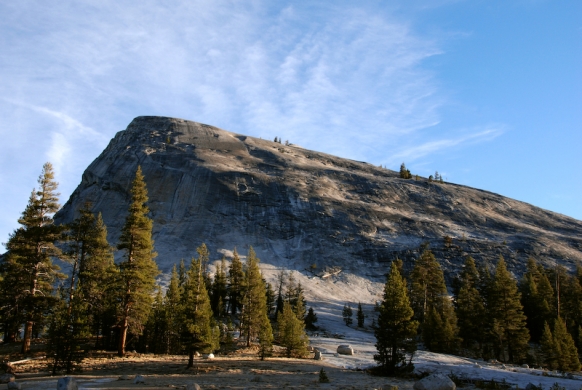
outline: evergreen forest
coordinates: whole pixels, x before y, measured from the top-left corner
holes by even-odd
[[[266,282],[261,273],[256,252],[249,246],[244,263],[235,247],[230,259],[223,257],[211,274],[209,267],[211,260],[206,244],[201,244],[192,258],[175,264],[166,287],[160,285],[152,232],[153,222],[149,216],[147,184],[139,167],[131,186],[131,201],[119,240],[114,246],[107,241],[107,229],[100,214],[93,214],[89,203],[79,210],[77,218],[67,226],[57,226],[52,219],[60,207],[52,164],[46,163],[18,223],[19,227],[10,235],[6,244],[8,251],[0,260],[0,332],[4,343],[21,344],[21,354],[28,355],[35,340],[43,340],[52,359],[51,371],[71,373],[91,350],[109,350],[123,357],[130,351],[149,353],[186,355],[191,367],[197,354],[228,353],[239,347],[255,347],[261,360],[273,355],[273,345],[281,346],[285,357],[303,357],[307,355],[309,341],[305,330],[316,330],[317,315],[312,308],[307,309],[303,288],[291,272],[280,272],[275,285]],[[441,265],[426,245],[411,268],[405,271],[402,261],[394,260],[387,275],[383,299],[376,306],[371,327],[376,337],[378,371],[384,374],[408,373],[412,368],[411,358],[419,347],[432,351],[510,363],[526,363],[562,371],[580,370],[579,352],[582,346],[582,267],[573,274],[562,267],[545,268],[532,259],[527,262],[527,272],[518,280],[508,271],[503,257],[499,257],[494,265],[478,265],[467,256],[462,273],[447,287]],[[357,328],[364,328],[367,315],[358,301],[356,316]],[[353,324],[351,303],[346,303],[341,313],[347,327]],[[68,264],[66,274],[56,265],[60,262]],[[410,177],[403,163],[400,174]],[[114,249],[121,255],[114,262]]]

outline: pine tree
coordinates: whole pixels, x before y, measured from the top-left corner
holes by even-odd
[[[277,276],[278,283],[278,292],[277,296],[276,305],[275,315],[277,315],[282,312],[283,308],[284,301],[283,294],[283,288],[285,283],[286,275],[285,271],[281,270]]]
[[[143,343],[144,351],[157,354],[166,353],[168,342],[168,328],[169,323],[166,309],[164,303],[164,296],[162,292],[161,286],[157,286],[157,293],[154,299],[149,318],[144,328],[143,335],[139,341]]]
[[[115,267],[112,249],[107,240],[107,230],[100,213],[96,219],[89,207],[88,203],[80,211],[80,216],[69,225],[67,230],[68,244],[67,254],[73,265],[70,277],[68,296],[68,312],[73,311],[72,305],[76,302],[76,293],[86,308],[87,324],[95,335],[98,336],[105,331],[111,310],[109,297],[111,290],[115,287],[113,281],[117,280],[117,271]],[[79,283],[83,285],[83,289],[77,292],[77,287]]]
[[[232,315],[236,315],[241,308],[242,302],[241,302],[244,289],[243,280],[244,282],[244,277],[243,266],[236,249],[236,247],[233,252],[233,257],[230,265],[229,272],[229,300],[230,310]]]
[[[182,287],[185,285],[187,278],[187,270],[184,259],[181,259],[180,262],[178,270],[179,286]]]
[[[148,200],[146,187],[141,169],[139,166],[131,188],[132,200],[121,234],[120,240],[117,249],[125,251],[123,261],[119,264],[120,276],[120,287],[122,294],[120,298],[119,319],[119,332],[118,355],[122,357],[125,355],[125,349],[128,331],[140,335],[143,325],[148,317],[152,302],[152,296],[155,286],[155,278],[158,274],[158,269],[154,259],[157,254],[154,251],[152,237],[153,222],[147,215],[149,211],[146,205]]]
[[[342,315],[343,319],[347,326],[351,325],[353,321],[352,319],[353,313],[353,311],[350,305],[345,303],[342,311]]]
[[[53,376],[60,370],[64,370],[68,376],[83,360],[85,356],[85,351],[81,349],[82,344],[86,341],[90,334],[89,328],[86,316],[86,302],[81,299],[83,295],[83,286],[79,284],[78,289],[80,293],[72,297],[73,303],[68,300],[69,293],[60,288],[58,295],[60,299],[56,300],[51,313],[49,322],[47,350],[52,361],[51,366]]]
[[[277,316],[278,336],[278,341],[281,346],[285,347],[287,357],[304,357],[307,353],[308,336],[305,333],[304,322],[298,319],[291,306],[287,301],[284,302],[283,311]]]
[[[558,353],[557,346],[554,339],[547,321],[544,325],[544,329],[541,336],[540,341],[541,350],[542,356],[544,362],[550,369],[554,369],[557,365]]]
[[[410,170],[406,169],[406,167],[404,163],[402,163],[400,167],[400,172],[399,174],[400,178],[407,179],[411,179],[412,177],[412,173],[411,175]]]
[[[260,327],[259,332],[259,355],[261,360],[263,360],[267,357],[271,356],[273,351],[273,341],[274,337],[270,321],[266,313],[264,313],[261,317]]]
[[[305,315],[306,315],[305,302],[303,291],[303,289],[300,283],[297,286],[295,291],[296,291],[294,299],[293,298],[294,303],[293,310],[300,321],[304,321]]]
[[[260,270],[258,265],[259,261],[251,245],[247,257],[244,284],[245,287],[242,301],[243,305],[241,316],[241,329],[246,339],[246,346],[250,347],[252,339],[257,337],[264,321],[263,317],[267,314],[265,288]]]
[[[544,331],[544,323],[552,321],[554,317],[553,302],[553,290],[544,270],[539,268],[534,259],[530,258],[527,264],[527,271],[523,276],[519,285],[519,290],[521,294],[521,300],[526,321],[531,337],[532,341],[538,342]]]
[[[442,269],[433,254],[429,250],[425,250],[416,262],[411,275],[412,282],[411,287],[411,295],[416,317],[421,325],[422,338],[425,345],[430,351],[452,353],[456,351],[459,343],[457,321],[453,306],[447,292]]]
[[[483,298],[477,288],[479,281],[479,276],[474,261],[469,255],[465,262],[463,271],[461,275],[461,285],[456,300],[457,309],[456,314],[458,319],[459,333],[464,347],[473,351],[477,356],[481,356],[482,349],[485,338],[484,330],[485,330],[486,319],[485,306]]]
[[[358,327],[364,327],[364,323],[365,317],[362,307],[362,306],[360,302],[358,302],[358,306],[357,315],[356,314],[357,319]]]
[[[268,318],[272,314],[274,306],[276,302],[275,293],[271,284],[267,282],[263,279],[264,285],[265,283],[266,297],[267,314]]]
[[[200,260],[192,258],[191,264],[187,274],[187,278],[182,296],[180,309],[180,322],[182,326],[182,343],[186,350],[189,356],[188,367],[193,367],[194,352],[210,352],[214,350],[218,347],[218,335],[212,330],[212,310],[210,304],[210,300],[206,288],[202,273],[202,264]]]
[[[577,276],[568,274],[562,283],[562,287],[561,316],[564,321],[567,325],[568,332],[577,340],[580,336],[578,330],[582,322],[582,287],[580,283],[580,280]]]
[[[578,356],[578,350],[577,350],[572,337],[567,330],[564,322],[559,316],[554,323],[554,330],[553,335],[554,343],[557,353],[557,369],[563,372],[570,371],[578,371],[580,368],[580,362]]]
[[[378,321],[375,330],[376,342],[375,346],[378,352],[373,358],[380,364],[380,371],[390,375],[413,369],[411,362],[412,355],[416,349],[416,343],[414,339],[419,323],[412,319],[414,314],[410,304],[405,283],[397,267],[392,266],[384,288],[384,298],[380,306]],[[406,363],[406,354],[410,354],[409,364]]]
[[[164,308],[167,324],[167,342],[164,353],[169,354],[176,354],[180,352],[181,316],[181,302],[184,286],[180,284],[180,277],[175,265],[172,270],[171,277],[164,299]],[[187,278],[184,276],[183,283],[186,284]]]
[[[497,266],[491,289],[490,301],[488,307],[488,314],[493,321],[492,337],[495,341],[495,348],[499,361],[517,362],[522,360],[525,356],[528,348],[529,334],[526,324],[526,320],[520,300],[520,296],[515,279],[511,277],[506,268],[504,258],[500,256]]]
[[[4,298],[10,305],[9,310],[2,310],[8,315],[7,322],[11,323],[6,331],[11,332],[22,319],[25,323],[22,352],[27,354],[30,350],[33,327],[42,322],[49,308],[54,305],[53,286],[55,279],[64,276],[58,273],[59,268],[52,263],[52,258],[61,256],[61,252],[54,244],[60,237],[62,228],[54,225],[52,217],[59,207],[58,202],[57,184],[54,180],[53,166],[48,162],[43,165],[43,170],[38,180],[39,188],[33,191],[25,210],[18,221],[21,226],[10,236],[7,245],[8,253],[2,267],[4,291],[9,294]]]
[[[215,317],[220,318],[226,314],[225,309],[225,304],[227,296],[227,286],[226,265],[226,261],[224,256],[217,268],[217,269],[212,286],[211,294],[211,304],[213,311]]]
[[[319,328],[314,324],[318,321],[317,316],[312,307],[310,307],[304,321],[305,323],[306,329],[312,331],[316,330]]]

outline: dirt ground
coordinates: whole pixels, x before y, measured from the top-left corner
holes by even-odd
[[[84,360],[81,371],[72,375],[77,379],[80,389],[159,389],[184,388],[189,383],[196,383],[203,389],[307,389],[311,388],[346,389],[378,389],[395,384],[401,390],[411,390],[414,382],[400,379],[376,377],[362,371],[347,370],[334,367],[324,361],[316,361],[312,359],[290,359],[278,357],[260,361],[254,352],[243,352],[227,356],[218,356],[213,359],[196,358],[195,367],[187,369],[187,356],[178,356],[131,354],[124,358],[118,358],[114,353],[101,353]],[[37,359],[15,364],[16,381],[20,383],[23,390],[34,389],[56,389],[57,379],[65,375],[50,376],[47,358]],[[321,367],[326,373],[331,383],[322,384],[318,381]],[[142,384],[133,384],[136,375],[142,375],[146,381]],[[0,385],[0,389],[5,388],[6,385]]]

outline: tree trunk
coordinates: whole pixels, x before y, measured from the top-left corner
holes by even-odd
[[[21,352],[23,353],[27,353],[31,350],[30,349],[33,327],[34,322],[32,321],[27,321],[25,327],[23,342]]]
[[[191,347],[189,350],[189,355],[188,364],[187,368],[191,368],[193,367],[194,357],[194,349]]]
[[[120,334],[118,346],[118,356],[120,357],[124,357],[125,353],[125,346],[127,335],[128,326],[127,321],[127,317],[125,317],[123,321],[123,323],[120,330]]]

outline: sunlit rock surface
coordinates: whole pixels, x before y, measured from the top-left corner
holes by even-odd
[[[405,268],[410,268],[421,244],[428,243],[450,278],[459,271],[466,256],[471,255],[479,262],[495,264],[500,254],[506,259],[509,269],[517,275],[523,272],[527,258],[533,257],[549,266],[557,262],[571,269],[582,260],[582,222],[489,192],[454,184],[400,179],[397,172],[326,154],[233,133],[195,122],[165,117],[138,117],[123,131],[119,132],[104,151],[84,172],[81,183],[56,217],[58,223],[71,222],[85,202],[91,202],[93,211],[101,212],[108,227],[110,243],[116,245],[130,200],[129,190],[137,167],[141,165],[149,192],[151,215],[154,221],[154,236],[160,269],[166,272],[182,258],[187,260],[196,255],[195,248],[205,241],[215,261],[236,248],[244,256],[249,245],[253,246],[262,262],[277,267],[299,270],[305,274],[323,276],[339,272],[382,283],[389,263],[397,257],[405,261]]]

